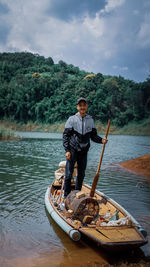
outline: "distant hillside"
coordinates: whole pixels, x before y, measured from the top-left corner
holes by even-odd
[[[99,73],[95,74],[88,73],[72,65],[61,61],[56,65],[51,57],[45,58],[39,55],[26,52],[20,53],[0,53],[0,119],[4,119],[6,118],[20,122],[27,123],[28,121],[53,124],[52,123],[65,121],[70,115],[76,113],[76,99],[81,96],[86,97],[89,105],[88,111],[95,119],[105,123],[106,123],[109,117],[116,126],[123,126],[131,122],[137,122],[150,117],[150,78],[140,84],[133,81],[122,78],[124,77],[108,76]]]

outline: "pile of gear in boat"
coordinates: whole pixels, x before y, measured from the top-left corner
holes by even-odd
[[[96,197],[98,196],[90,197],[89,193],[86,193],[82,191],[72,190],[64,201],[63,196],[63,189],[66,161],[59,162],[59,169],[55,173],[55,180],[53,183],[55,190],[53,196],[53,202],[56,207],[61,214],[71,223],[77,228],[84,226],[92,227],[105,226],[114,226],[127,225],[131,225],[131,221],[130,217],[119,218],[118,211],[117,209],[113,215],[110,209],[106,209],[106,213],[102,215],[100,209],[101,204],[107,204],[107,199],[103,196],[101,200]],[[73,176],[74,177],[77,175],[77,163],[75,166]],[[75,182],[73,177],[71,182],[72,186],[72,189],[75,187]]]

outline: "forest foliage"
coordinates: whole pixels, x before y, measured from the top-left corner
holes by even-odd
[[[138,83],[131,80],[125,79],[121,76],[112,76],[108,75],[89,73],[61,60],[56,65],[51,57],[46,58],[37,54],[33,54],[28,52],[0,53],[0,119],[10,119],[25,123],[29,121],[35,122],[50,123],[65,121],[68,117],[76,112],[76,100],[81,96],[86,97],[89,105],[88,113],[92,115],[94,119],[105,123],[110,118],[115,125],[122,126],[132,121],[137,122],[143,119],[150,117],[150,76],[143,82]]]

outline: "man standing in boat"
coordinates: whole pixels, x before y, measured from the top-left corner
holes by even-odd
[[[71,181],[74,168],[75,162],[77,162],[77,165],[78,173],[76,181],[75,190],[81,190],[83,181],[85,175],[85,171],[87,162],[87,155],[90,145],[90,139],[97,143],[104,144],[108,143],[106,138],[102,138],[97,135],[97,131],[95,127],[94,121],[92,117],[86,113],[88,108],[88,106],[87,102],[85,98],[82,97],[77,100],[77,107],[78,113],[72,116],[70,116],[66,123],[65,128],[63,135],[63,145],[65,149],[67,162],[66,163],[66,168],[64,186],[64,197],[65,199],[70,192],[71,190]]]

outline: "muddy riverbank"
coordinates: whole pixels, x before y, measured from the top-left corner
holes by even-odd
[[[147,177],[147,180],[150,184],[150,154],[148,154],[143,156],[130,160],[120,163],[120,165],[129,170],[133,171],[137,173],[142,174]]]

